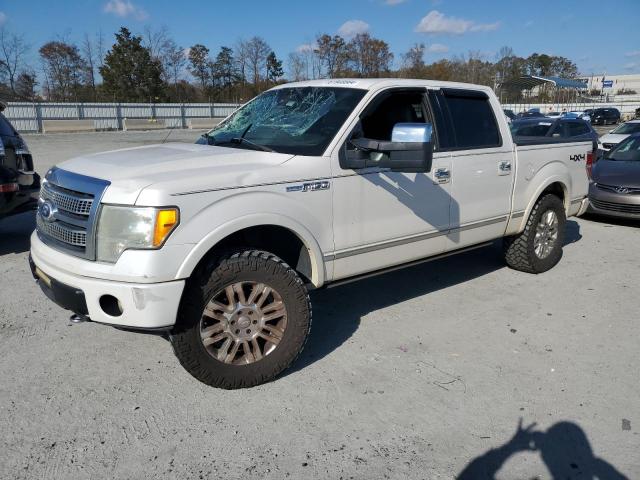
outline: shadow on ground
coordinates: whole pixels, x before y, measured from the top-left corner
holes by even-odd
[[[35,212],[27,212],[25,213],[8,217],[0,220],[0,256],[10,253],[22,253],[28,251],[30,247],[30,237],[35,228]]]
[[[451,286],[463,283],[505,267],[501,247],[501,241],[496,241],[490,246],[459,254],[340,286],[312,292],[313,316],[314,322],[309,339],[301,356],[284,375],[298,371],[327,355],[339,347],[352,336],[359,326],[362,317],[371,312],[417,297],[433,293]],[[565,245],[577,242],[582,238],[579,223],[570,219],[566,225]]]
[[[629,227],[633,227],[637,228],[640,227],[640,220],[636,219],[629,219],[617,217],[613,217],[591,213],[587,213],[582,217],[586,220],[592,221],[599,224],[608,225]]]
[[[456,478],[460,480],[492,480],[509,458],[521,452],[531,451],[538,452],[552,479],[557,480],[569,480],[576,479],[623,480],[627,478],[608,462],[595,456],[587,436],[580,426],[571,422],[559,422],[550,427],[547,431],[534,431],[535,423],[523,429],[521,419],[516,431],[512,438],[504,444],[496,448],[491,449],[471,461]]]

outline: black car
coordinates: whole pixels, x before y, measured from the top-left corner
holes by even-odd
[[[581,119],[563,118],[555,119],[537,118],[515,120],[510,126],[513,137],[540,137],[563,138],[578,140],[592,141],[594,144],[594,149],[597,148],[598,135],[588,122]]]
[[[615,108],[610,107],[608,108],[597,108],[587,112],[591,119],[591,123],[595,125],[601,124],[602,125],[611,124],[615,124],[619,123],[621,118],[621,114],[619,110]]]
[[[23,139],[2,113],[6,106],[0,102],[0,218],[35,209],[37,205],[40,186],[40,177],[34,170],[32,157]]]
[[[536,118],[546,118],[546,116],[538,111],[524,111],[526,112],[521,112],[516,115],[517,119]]]

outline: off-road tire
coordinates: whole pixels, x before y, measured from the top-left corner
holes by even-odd
[[[210,386],[226,389],[248,388],[270,381],[291,365],[302,351],[310,331],[312,316],[311,304],[307,289],[297,273],[281,259],[269,252],[248,249],[236,251],[231,251],[211,260],[197,271],[186,284],[178,313],[176,324],[169,335],[175,354],[183,367],[196,379]],[[226,364],[216,359],[208,353],[200,337],[200,322],[204,308],[214,294],[226,286],[239,281],[250,281],[263,282],[270,285],[279,292],[286,307],[287,315],[287,325],[282,338],[276,349],[256,362],[244,365]]]
[[[526,224],[524,231],[517,235],[503,238],[503,251],[506,262],[509,267],[524,272],[537,274],[550,270],[560,261],[563,253],[562,249],[564,241],[566,218],[562,200],[553,194],[547,194],[540,198],[534,206]],[[546,258],[541,259],[535,254],[534,243],[536,228],[542,217],[548,210],[554,211],[558,219],[558,236],[551,252]]]

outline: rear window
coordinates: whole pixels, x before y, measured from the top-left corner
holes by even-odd
[[[516,125],[512,126],[512,134],[515,136],[546,136],[552,126],[552,122],[543,122],[539,123],[527,123],[523,125]]]
[[[566,126],[569,137],[577,136],[586,134],[590,132],[589,127],[585,124],[581,122],[568,122]]]
[[[453,129],[454,148],[461,149],[471,149],[495,147],[502,145],[497,123],[487,96],[481,92],[453,90],[455,91],[444,91],[444,102],[449,111]]]

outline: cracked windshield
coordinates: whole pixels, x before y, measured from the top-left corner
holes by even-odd
[[[251,149],[264,150],[297,155],[321,155],[349,115],[365,94],[365,90],[346,88],[310,87],[277,89],[261,94],[203,137],[200,143],[206,143],[210,145],[235,146]]]

